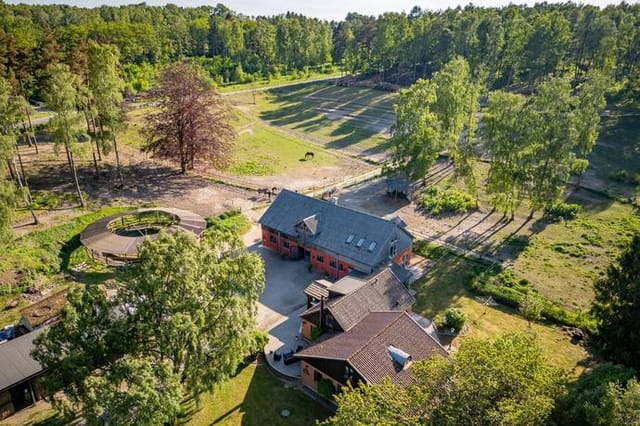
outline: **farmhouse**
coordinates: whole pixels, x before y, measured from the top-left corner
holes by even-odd
[[[411,255],[412,237],[402,226],[402,222],[394,222],[283,189],[259,221],[262,228],[262,242],[264,246],[291,259],[304,259],[309,262],[312,268],[336,279],[341,278],[353,272],[368,275],[392,262],[399,265],[408,265]]]
[[[370,312],[379,311],[409,311],[415,299],[389,268],[386,268],[370,278],[362,279],[349,276],[343,278],[333,284],[325,280],[318,280],[308,286],[305,290],[307,297],[307,310],[300,315],[302,324],[301,328],[303,337],[309,340],[313,340],[324,331],[347,332],[367,316]]]
[[[302,383],[307,387],[327,397],[348,384],[355,386],[361,383],[376,384],[387,378],[400,385],[408,385],[411,381],[410,367],[413,361],[423,360],[435,355],[448,355],[437,340],[433,337],[406,312],[402,311],[371,312],[349,330],[329,338],[299,352],[294,356],[301,360]]]

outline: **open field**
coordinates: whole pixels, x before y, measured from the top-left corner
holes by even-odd
[[[276,86],[301,84],[318,80],[328,79],[340,77],[342,73],[339,71],[330,73],[310,72],[308,74],[288,75],[281,76],[280,78],[275,78],[260,80],[248,83],[236,83],[220,85],[215,89],[222,93],[229,93],[254,89],[261,90]]]
[[[364,88],[336,86],[324,83],[313,84],[275,89],[259,93],[244,93],[228,96],[236,108],[253,115],[257,116],[275,126],[281,126],[295,131],[304,137],[333,149],[340,149],[351,154],[378,161],[387,159],[389,144],[388,139],[390,128],[396,118],[392,108],[397,96],[392,93]]]
[[[487,306],[465,289],[464,284],[487,267],[451,254],[445,254],[436,263],[426,276],[411,286],[416,292],[416,301],[414,311],[427,317],[432,317],[443,314],[448,307],[458,307],[467,314],[468,336],[483,338],[492,338],[503,334],[519,332],[535,334],[548,359],[554,365],[572,372],[577,376],[584,368],[578,364],[589,356],[582,346],[571,343],[569,338],[558,326],[542,323],[534,323],[530,328],[527,322],[512,309],[504,306]],[[451,343],[456,347],[466,337],[458,337]]]
[[[388,217],[400,215],[407,224],[410,231],[420,238],[433,239],[477,252],[503,265],[506,269],[514,271],[518,280],[525,279],[543,296],[573,311],[588,309],[593,296],[592,283],[605,272],[608,265],[615,260],[634,232],[640,232],[640,217],[632,205],[619,203],[601,194],[583,189],[570,191],[566,195],[567,202],[579,204],[583,211],[574,221],[549,222],[539,212],[529,219],[529,209],[523,205],[514,220],[510,221],[498,212],[493,212],[488,204],[486,194],[480,193],[480,209],[463,214],[434,217],[428,214],[416,203],[390,199],[385,194],[386,187],[383,179],[340,191],[340,204]],[[460,183],[455,181],[451,168],[441,163],[427,183],[443,187]]]
[[[234,109],[232,122],[239,136],[233,143],[231,164],[225,171],[202,169],[217,175],[227,174],[241,177],[253,185],[268,187],[286,187],[292,189],[302,189],[307,186],[315,186],[323,184],[327,180],[334,180],[357,173],[366,171],[371,167],[364,163],[322,148],[299,137],[291,131],[281,130],[253,117],[248,113]],[[127,127],[120,137],[123,143],[138,150],[143,146],[144,136],[141,131],[144,124],[144,117],[153,110],[149,107],[131,109],[127,114]],[[304,160],[305,152],[314,152],[314,158],[308,162]]]

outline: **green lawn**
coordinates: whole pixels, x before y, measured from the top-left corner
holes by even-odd
[[[243,130],[234,142],[234,161],[229,171],[239,175],[276,175],[288,172],[297,168],[314,168],[324,166],[330,166],[336,164],[336,158],[320,148],[314,145],[287,134],[281,132],[275,129],[259,123],[255,123]],[[304,156],[307,151],[314,152],[315,156],[311,162],[304,161]]]
[[[581,201],[584,211],[576,220],[544,225],[544,229],[530,237],[529,243],[515,261],[513,267],[518,277],[529,280],[542,295],[571,309],[587,309],[593,297],[593,282],[604,275],[609,264],[615,261],[634,233],[640,232],[640,216],[633,212],[631,206],[618,203],[606,204],[600,209],[574,195],[570,201]]]
[[[339,72],[329,73],[330,74],[313,72],[300,78],[290,75],[286,75],[276,79],[275,78],[256,81],[249,83],[237,83],[218,86],[217,90],[222,93],[258,88],[259,89],[286,84],[295,83],[303,83],[310,80],[322,79],[327,78],[340,77],[341,73]]]
[[[239,175],[250,175],[259,176],[276,175],[288,172],[297,168],[314,168],[335,165],[337,161],[336,157],[319,147],[288,133],[284,133],[253,118],[248,114],[238,110],[233,110],[232,123],[238,133],[238,137],[233,143],[233,161],[227,171]],[[127,114],[127,127],[119,136],[121,142],[136,148],[141,148],[144,142],[144,138],[141,132],[144,125],[144,117],[153,111],[152,107],[131,109]],[[304,162],[304,154],[308,151],[314,152],[315,156],[312,162]]]
[[[255,106],[253,102],[254,94],[246,93],[229,96],[230,100],[237,106],[250,111],[257,116],[273,125],[285,127],[303,134],[325,144],[329,148],[339,149],[348,148],[352,153],[369,155],[384,153],[389,147],[388,136],[385,132],[393,120],[393,104],[397,96],[392,93],[365,88],[332,86],[325,83],[313,84],[275,89],[255,94]]]
[[[190,411],[184,420],[184,424],[193,425],[294,425],[298,426],[315,424],[316,419],[324,419],[331,414],[324,406],[313,400],[301,391],[284,384],[278,379],[263,365],[249,364],[233,378],[218,387],[214,392],[203,395],[200,400],[199,410],[194,401],[189,401],[184,406]],[[280,412],[284,409],[290,410],[291,415],[287,418],[281,417]]]
[[[577,364],[588,355],[583,347],[572,344],[567,336],[563,334],[560,328],[549,324],[535,323],[530,329],[527,322],[512,309],[501,305],[496,307],[486,306],[464,287],[464,283],[471,279],[487,267],[454,255],[445,254],[423,278],[411,286],[416,292],[416,301],[414,311],[429,318],[443,314],[448,307],[459,307],[467,316],[467,322],[470,331],[468,335],[484,339],[515,332],[534,332],[551,364],[572,371],[577,375],[583,369]],[[457,345],[464,337],[460,337],[454,340],[453,345]]]

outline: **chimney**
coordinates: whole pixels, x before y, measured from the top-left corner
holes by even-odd
[[[411,356],[402,350],[391,345],[387,349],[388,354],[395,364],[404,369],[410,365],[411,361]]]

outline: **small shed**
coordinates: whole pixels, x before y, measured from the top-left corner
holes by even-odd
[[[403,178],[389,178],[386,180],[387,190],[387,195],[394,198],[404,198],[410,201],[411,199],[411,192],[410,185],[408,180]]]

